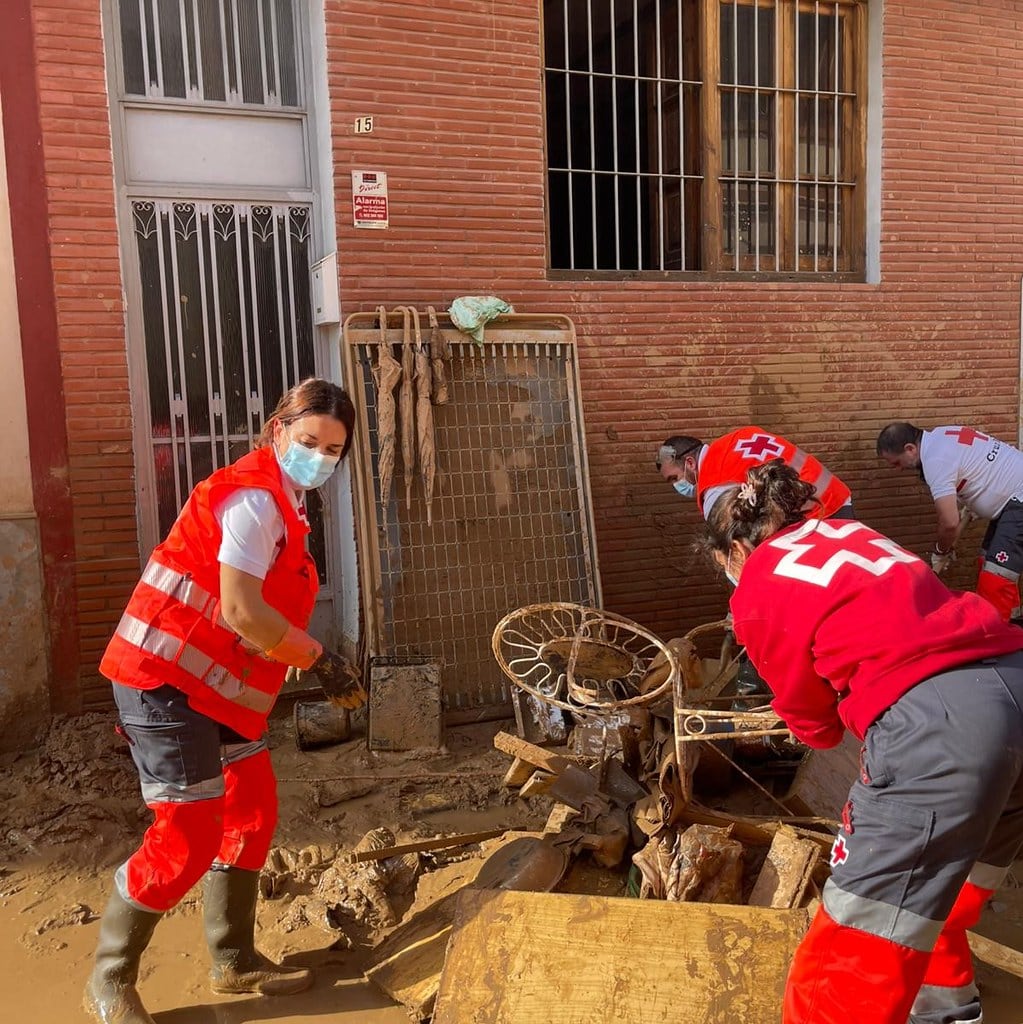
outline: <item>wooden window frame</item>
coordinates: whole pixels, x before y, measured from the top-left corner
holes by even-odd
[[[700,225],[689,225],[682,230],[699,229],[700,268],[675,270],[645,268],[622,270],[553,267],[550,239],[551,217],[548,209],[548,276],[552,279],[648,278],[789,279],[863,281],[866,261],[866,157],[868,56],[867,43],[868,0],[697,0],[700,50],[698,60],[702,81],[699,100],[701,174]],[[843,80],[838,83],[836,102],[852,109],[837,119],[839,134],[835,142],[840,159],[834,180],[817,177],[818,186],[845,192],[850,198],[839,205],[837,260],[829,253],[822,253],[815,233],[813,251],[799,252],[799,224],[796,214],[799,187],[812,188],[815,176],[797,173],[798,149],[798,98],[815,95],[797,87],[796,72],[796,14],[840,15]],[[726,236],[722,189],[741,176],[738,171],[723,175],[721,97],[732,91],[775,96],[776,156],[773,175],[749,179],[772,183],[777,207],[774,253],[733,253]],[[774,85],[748,88],[721,81],[721,14],[725,7],[751,8],[755,2],[760,9],[775,11]],[[648,235],[660,229],[660,211],[653,211],[645,229]],[[546,151],[549,129],[545,127],[545,166],[550,174]],[[558,71],[544,61],[545,72]],[[829,96],[831,91],[821,88],[820,95]]]

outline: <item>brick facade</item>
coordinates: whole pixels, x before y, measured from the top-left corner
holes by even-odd
[[[710,438],[746,422],[767,426],[799,441],[848,481],[861,516],[911,546],[929,542],[934,522],[930,499],[916,481],[881,468],[873,449],[878,429],[891,419],[975,423],[1014,442],[1017,433],[1023,211],[1018,163],[1023,125],[1012,115],[1022,101],[1023,4],[944,0],[925,5],[889,0],[885,3],[882,254],[881,285],[653,280],[558,280],[547,277],[545,247],[541,29],[536,3],[437,0],[416,19],[407,4],[348,0],[327,4],[342,304],[347,313],[402,302],[441,305],[457,294],[496,292],[522,310],[567,312],[577,323],[587,441],[605,605],[668,636],[723,611],[726,592],[691,552],[699,517],[658,478],[652,462],[662,438],[680,431]],[[351,167],[385,170],[389,175],[391,226],[387,233],[352,229],[348,190]],[[374,134],[354,135],[354,118],[374,114]]]
[[[98,0],[33,0],[38,84],[50,219],[50,235],[67,424],[69,471],[72,496],[82,684],[85,700],[108,700],[108,690],[96,675],[96,664],[138,575],[138,562],[131,427],[120,260],[116,222],[108,98],[100,13]]]
[[[816,454],[851,484],[861,517],[914,547],[932,535],[933,511],[917,482],[881,469],[872,451],[878,428],[891,419],[968,422],[1013,441],[1017,433],[1023,217],[1018,161],[1023,125],[1015,113],[1023,102],[1023,1],[939,0],[926,4],[890,0],[885,4],[881,284],[560,279],[547,273],[540,5],[519,0],[438,0],[422,5],[386,0],[325,0],[343,310],[347,313],[401,303],[443,307],[457,294],[497,293],[522,310],[567,312],[577,322],[587,440],[605,605],[668,636],[723,611],[725,591],[691,552],[698,516],[655,475],[652,458],[662,438],[677,431],[712,437],[744,422],[776,428]],[[83,672],[87,684],[137,573],[129,398],[99,0],[32,0],[74,507]],[[349,171],[354,167],[389,172],[391,227],[385,232],[352,228]],[[374,133],[355,136],[352,122],[373,114]]]

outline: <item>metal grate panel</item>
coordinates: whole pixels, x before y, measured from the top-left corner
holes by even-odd
[[[495,624],[512,609],[542,600],[600,604],[576,380],[574,333],[566,318],[546,318],[533,327],[526,317],[488,326],[482,348],[449,328],[444,331],[453,354],[448,366],[451,400],[433,407],[438,467],[429,525],[422,485],[417,475],[408,506],[399,455],[386,513],[380,502],[376,393],[370,370],[377,357],[376,315],[356,314],[346,325],[364,423],[361,439],[360,552],[371,654],[429,658],[442,663],[446,707],[450,710],[508,703],[511,693],[490,649]],[[386,337],[399,357],[402,332],[391,329]]]

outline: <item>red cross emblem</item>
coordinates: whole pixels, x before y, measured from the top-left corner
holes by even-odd
[[[749,438],[737,442],[734,450],[740,453],[743,458],[762,462],[772,458],[781,457],[784,451],[783,446],[772,436],[758,433]]]
[[[971,446],[975,440],[981,440],[985,441],[990,440],[990,436],[967,427],[962,427],[957,430],[946,430],[944,435],[955,437],[958,443],[962,445]]]
[[[845,842],[844,836],[839,835],[836,839],[833,845],[830,858],[830,863],[831,867],[835,867],[844,863],[848,858],[849,852]]]
[[[1008,553],[1004,551],[999,551],[995,556],[996,561],[1000,564],[1004,564],[1008,561],[1009,557]]]

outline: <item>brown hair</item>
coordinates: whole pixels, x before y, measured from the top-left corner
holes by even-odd
[[[347,455],[353,440],[356,414],[354,404],[346,391],[333,383],[321,378],[307,378],[294,386],[282,396],[272,414],[264,423],[260,434],[255,443],[256,448],[264,447],[272,443],[274,422],[279,421],[285,426],[307,415],[328,415],[341,422],[346,427],[346,439],[340,458],[342,459]]]
[[[808,503],[818,503],[813,485],[800,479],[797,471],[778,458],[750,470],[743,485],[731,488],[719,497],[712,507],[707,523],[707,534],[701,547],[709,553],[717,552],[730,553],[733,541],[745,542],[753,548],[781,529],[806,520]]]

